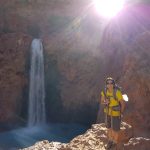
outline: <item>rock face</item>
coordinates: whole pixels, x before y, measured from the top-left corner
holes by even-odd
[[[96,121],[99,105],[100,92],[104,86],[104,79],[108,76],[113,76],[129,96],[129,101],[124,119],[134,127],[136,133],[143,133],[143,129],[149,132],[150,126],[150,112],[149,108],[150,102],[150,86],[149,82],[150,78],[149,74],[150,72],[149,62],[150,56],[150,35],[149,6],[143,5],[139,5],[128,8],[121,13],[108,24],[102,21],[94,12],[93,7],[89,8],[89,0],[78,1],[62,0],[58,1],[40,0],[17,0],[7,1],[0,0],[0,29],[0,76],[0,95],[1,99],[0,104],[0,122],[14,120],[27,113],[27,106],[28,94],[27,90],[28,84],[28,76],[29,68],[27,68],[29,61],[26,61],[29,57],[30,44],[33,38],[41,38],[44,44],[45,64],[46,94],[46,106],[48,121],[55,122],[76,122],[80,123],[91,124]],[[97,121],[101,119],[103,115],[99,115]]]
[[[106,29],[104,35],[101,46],[104,51],[105,58],[110,58],[109,62],[104,60],[105,67],[109,69],[104,70],[107,75],[112,74],[115,78],[122,87],[129,97],[129,101],[127,105],[127,110],[124,119],[133,126],[135,127],[135,133],[138,129],[140,131],[141,128],[146,129],[149,133],[149,119],[150,112],[148,107],[150,104],[149,96],[150,86],[149,82],[150,78],[149,74],[150,70],[149,64],[150,55],[149,50],[150,52],[150,35],[148,31],[150,30],[150,26],[147,26],[150,22],[147,15],[150,13],[149,6],[141,5],[126,9],[129,11],[122,12],[118,17],[119,18],[114,19]],[[143,21],[142,26],[138,21]],[[111,63],[111,68],[109,67]]]
[[[126,113],[125,119],[126,119],[134,126],[138,128],[139,127],[139,122],[143,122],[142,123],[140,126],[141,127],[149,130],[150,128],[150,118],[148,117],[150,114],[148,105],[149,106],[150,105],[149,96],[150,86],[148,82],[149,82],[150,78],[148,74],[150,73],[150,69],[148,66],[148,61],[150,57],[149,49],[150,45],[149,40],[146,38],[150,38],[150,34],[146,32],[145,32],[142,34],[135,40],[134,45],[130,51],[131,52],[132,50],[132,53],[126,57],[126,62],[124,65],[124,70],[126,70],[122,81],[127,79],[128,83],[127,82],[123,85],[131,92],[130,95],[130,99],[132,99],[132,101],[128,104],[132,105],[128,107],[128,113]],[[134,121],[130,118],[135,117]],[[139,46],[142,41],[142,47]],[[142,50],[142,54],[137,54],[137,52],[141,53]],[[130,62],[130,66],[129,64]],[[130,86],[131,84],[131,88]],[[143,84],[143,88],[142,86]]]
[[[77,122],[89,124],[95,122],[98,108],[98,103],[97,98],[99,94],[99,85],[97,81],[99,74],[100,67],[99,66],[99,58],[96,51],[99,51],[99,35],[94,36],[95,32],[100,31],[99,25],[94,25],[89,21],[93,20],[91,15],[88,13],[89,19],[85,17],[83,11],[87,6],[87,1],[73,1],[71,2],[67,0],[63,1],[33,1],[22,1],[14,0],[9,3],[9,1],[1,2],[2,7],[0,17],[0,31],[1,37],[5,36],[8,34],[12,36],[19,33],[31,37],[27,47],[28,49],[25,54],[26,56],[21,59],[25,63],[29,56],[30,44],[33,38],[42,38],[45,52],[45,68],[46,90],[46,102],[48,121],[67,122]],[[19,94],[5,101],[7,104],[10,100],[16,106],[22,106],[22,112],[27,114],[27,107],[28,93],[26,92],[25,96],[21,101],[22,95],[19,91],[24,91],[24,86],[21,86],[19,90],[17,90]],[[24,66],[29,64],[21,65],[22,62],[17,64],[24,70],[23,76],[23,80],[28,83],[28,76],[29,69]],[[2,108],[3,116],[7,121],[7,116]],[[91,36],[95,39],[93,42],[89,42]],[[13,110],[7,109],[15,113],[19,117],[21,116]],[[8,86],[7,90],[11,91],[12,88]],[[3,99],[7,99],[6,94],[5,93]],[[1,106],[5,109],[6,105],[2,104]],[[21,49],[21,54],[25,51]],[[15,99],[19,99],[17,103]],[[3,81],[4,76],[3,74],[2,79]],[[8,41],[5,41],[9,45]],[[21,42],[26,42],[25,40]],[[15,48],[15,43],[13,45]]]
[[[65,144],[57,142],[53,142],[49,143],[48,141],[42,141],[35,144],[35,145],[28,148],[23,149],[26,150],[39,150],[43,149],[48,150],[105,150],[105,146],[107,142],[106,131],[107,131],[104,124],[96,124],[92,125],[91,129],[87,130],[85,134],[77,136],[72,140],[69,143]],[[120,133],[120,144],[117,145],[118,150],[137,150],[135,149],[142,150],[148,150],[150,147],[150,139],[148,139],[141,137],[133,137],[133,131],[132,127],[124,122],[123,121]],[[126,135],[124,134],[123,136],[123,133],[126,133]],[[116,148],[113,149],[116,150]]]
[[[18,120],[18,114],[20,114],[21,113],[22,103],[19,103],[22,101],[24,92],[23,90],[28,83],[27,82],[26,71],[25,73],[26,60],[29,49],[30,41],[30,36],[23,34],[16,33],[12,34],[6,34],[1,36],[0,39],[0,63],[1,67],[0,72],[0,100],[1,98],[0,105],[0,121],[3,122],[9,122],[14,120]]]

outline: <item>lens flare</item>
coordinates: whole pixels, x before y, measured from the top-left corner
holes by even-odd
[[[94,0],[94,4],[98,13],[102,16],[104,17],[111,18],[115,16],[115,14],[116,16],[118,12],[120,12],[124,5],[124,1],[126,0]]]

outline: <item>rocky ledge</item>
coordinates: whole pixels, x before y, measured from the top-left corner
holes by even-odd
[[[104,124],[96,124],[92,125],[91,129],[87,130],[83,135],[80,135],[76,137],[68,143],[50,142],[46,140],[35,143],[36,144],[28,148],[22,149],[25,150],[105,150],[105,146],[107,142],[107,137],[106,135],[107,129],[106,129]],[[122,122],[121,129],[120,134],[119,132],[120,142],[114,150],[149,150],[150,148],[150,139],[149,139],[142,137],[134,137],[133,134],[133,128],[128,124],[124,122]]]

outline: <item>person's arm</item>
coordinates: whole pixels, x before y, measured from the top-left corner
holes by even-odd
[[[123,113],[125,108],[125,104],[124,100],[120,100],[121,109],[121,113]]]
[[[105,103],[105,99],[104,96],[101,96],[101,104],[104,104]]]
[[[121,91],[117,91],[117,95],[119,103],[120,103],[121,109],[121,113],[123,113],[125,108],[125,101],[123,99],[122,92]]]
[[[103,105],[105,105],[109,103],[109,100],[106,99],[104,95],[103,91],[101,92],[101,96],[100,103]]]

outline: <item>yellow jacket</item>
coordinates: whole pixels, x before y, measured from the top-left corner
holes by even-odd
[[[106,96],[107,97],[109,98],[110,102],[107,108],[106,106],[104,109],[104,112],[111,116],[120,116],[120,111],[113,110],[114,105],[115,106],[119,106],[119,101],[123,100],[122,94],[120,90],[117,90],[116,93],[111,92],[110,93],[107,89]],[[101,94],[102,97],[105,97],[104,95],[104,91],[102,91]],[[117,100],[114,99],[114,94],[116,94]]]

